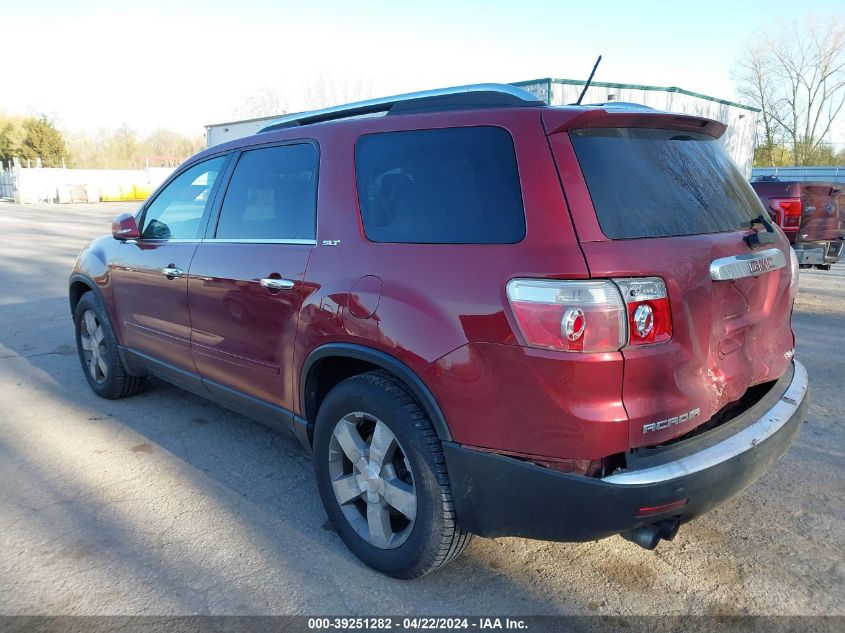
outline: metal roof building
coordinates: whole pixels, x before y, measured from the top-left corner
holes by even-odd
[[[281,115],[271,116],[206,125],[206,134],[208,147],[216,145],[232,140],[245,137],[256,133],[273,121],[279,119]]]
[[[752,172],[752,181],[762,177],[774,177],[780,180],[785,181],[818,182],[828,182],[845,183],[845,166],[789,166],[785,167],[762,167],[754,168]]]
[[[721,121],[729,127],[721,139],[728,152],[746,177],[750,177],[753,159],[753,148],[758,110],[752,107],[678,88],[602,82],[592,82],[583,99],[583,103],[627,102],[645,105],[656,109],[705,117]],[[584,80],[544,78],[517,82],[511,84],[531,92],[551,105],[563,105],[575,102],[584,86]],[[211,146],[253,134],[283,115],[206,125],[208,146]]]

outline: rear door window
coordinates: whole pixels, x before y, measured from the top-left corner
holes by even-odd
[[[368,239],[377,242],[472,244],[517,243],[525,237],[525,217],[513,141],[507,130],[496,127],[468,127],[394,132],[361,136],[355,146],[355,157],[358,193],[364,229]]]
[[[617,239],[678,236],[729,231],[748,227],[764,210],[752,188],[731,160],[718,140],[706,135],[669,130],[615,128],[578,130],[569,134],[589,190],[602,231],[608,238]]]
[[[309,143],[296,143],[246,151],[240,156],[225,194],[215,235],[216,239],[251,240],[272,240],[315,239],[316,178],[318,155],[316,147]]]

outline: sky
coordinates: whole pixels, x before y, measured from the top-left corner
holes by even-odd
[[[728,100],[737,99],[731,73],[746,41],[760,25],[809,13],[843,16],[841,1],[793,0],[687,2],[527,0],[378,1],[194,0],[75,0],[0,0],[0,49],[4,54],[0,79],[0,113],[47,114],[63,129],[90,130],[127,124],[141,135],[161,126],[190,134],[201,134],[206,124],[244,118],[245,103],[267,93],[280,94],[289,112],[309,108],[317,92],[329,98],[344,94],[366,98],[468,83],[505,82],[545,77],[586,78],[598,54],[604,55],[595,80],[679,87]]]

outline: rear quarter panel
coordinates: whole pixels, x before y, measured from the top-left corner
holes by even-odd
[[[443,356],[474,341],[510,346],[517,345],[505,294],[507,280],[521,276],[558,276],[584,279],[588,272],[577,243],[537,108],[378,117],[313,126],[321,147],[317,242],[306,272],[306,293],[296,341],[295,365],[300,371],[310,351],[328,342],[354,343],[387,352],[418,373]],[[414,129],[488,125],[506,128],[514,139],[527,223],[526,238],[518,244],[474,245],[373,243],[367,240],[361,223],[354,162],[354,143],[363,134]],[[350,297],[354,283],[366,275],[382,279],[381,297]],[[356,318],[349,310],[350,302],[363,300],[378,308],[369,318]],[[451,426],[462,412],[445,411]],[[491,410],[497,406],[495,399],[485,404]],[[366,314],[370,309],[355,311]]]

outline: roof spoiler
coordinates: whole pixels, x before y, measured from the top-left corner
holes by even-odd
[[[678,130],[705,134],[715,138],[721,137],[727,129],[726,125],[718,121],[694,116],[659,111],[640,105],[618,104],[614,106],[612,102],[601,106],[587,109],[579,108],[550,108],[544,111],[543,120],[548,134],[552,134],[577,129],[611,127],[633,127]]]

